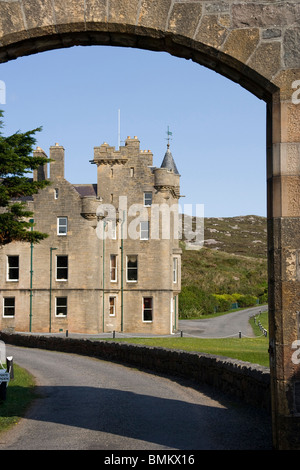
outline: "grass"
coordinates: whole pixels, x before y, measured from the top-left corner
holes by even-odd
[[[185,337],[143,338],[117,339],[117,341],[125,341],[129,343],[172,349],[205,353],[223,356],[248,362],[264,366],[269,367],[268,342],[268,338],[263,335],[258,327],[253,327],[255,338],[226,338],[222,339],[196,338]],[[260,316],[260,320],[263,326],[268,330],[268,317],[267,312],[263,312]],[[255,326],[253,321],[253,326]]]
[[[0,432],[7,430],[13,425],[17,423],[21,417],[23,417],[26,411],[34,398],[36,397],[35,392],[35,386],[34,377],[25,370],[21,368],[16,364],[14,364],[14,379],[9,382],[5,401],[0,401]]]

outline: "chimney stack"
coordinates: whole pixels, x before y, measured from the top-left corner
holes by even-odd
[[[47,173],[47,163],[43,164],[45,165],[40,165],[37,169],[33,170],[33,180],[36,181],[41,181],[46,180],[48,176]],[[48,158],[45,152],[39,147],[37,147],[36,150],[33,151],[33,157],[39,157]]]
[[[53,180],[60,179],[64,179],[64,155],[65,149],[57,143],[56,142],[55,146],[51,146],[50,149],[50,159],[54,161],[50,161],[50,179]]]

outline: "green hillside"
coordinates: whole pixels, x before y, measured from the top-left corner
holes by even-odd
[[[231,308],[232,304],[241,307],[253,305],[258,302],[265,303],[267,299],[267,242],[266,219],[262,217],[252,216],[229,218],[206,218],[204,224],[204,248],[198,249],[192,244],[182,243],[183,250],[182,257],[182,291],[179,298],[180,318],[196,317],[201,315]]]

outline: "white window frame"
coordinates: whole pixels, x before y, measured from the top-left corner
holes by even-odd
[[[143,296],[142,299],[142,319],[143,323],[153,323],[153,297],[151,296]],[[151,309],[147,308],[148,309],[145,309],[144,304],[144,299],[151,299]],[[144,317],[145,310],[151,310],[151,320],[145,320]]]
[[[66,236],[68,231],[68,217],[57,217],[57,235],[62,236]],[[65,228],[65,231],[61,232],[62,227],[63,228]],[[65,223],[61,223],[64,219]]]
[[[11,296],[13,297],[3,297],[3,318],[14,318],[15,316],[15,306],[16,308],[15,301],[15,297]],[[5,301],[8,299],[13,299],[14,301],[14,305],[12,306],[5,306]],[[9,315],[5,315],[5,310],[8,308],[12,308],[14,309],[14,313]]]
[[[54,199],[57,200],[59,195],[59,190],[60,189],[56,188],[54,190]]]
[[[144,207],[150,207],[152,206],[153,198],[153,193],[150,191],[145,191],[144,194]],[[147,196],[150,195],[151,195],[151,203],[147,202]]]
[[[130,283],[134,283],[138,282],[138,255],[129,255],[127,256],[126,257],[126,282]],[[136,271],[137,275],[137,279],[132,280],[128,279],[128,258],[131,256],[136,256],[137,264]],[[131,268],[129,269],[133,269],[135,268]]]
[[[150,226],[150,225],[149,221],[141,221],[140,224],[140,240],[149,240]],[[146,225],[146,229],[145,227]]]
[[[7,281],[10,282],[18,282],[19,280],[20,270],[19,255],[7,255]],[[16,267],[10,266],[9,259],[12,258],[17,258],[18,260],[18,266]],[[18,274],[18,276],[16,279],[10,278],[10,271],[13,270],[17,270]]]
[[[57,255],[56,258],[56,281],[59,282],[64,282],[68,281],[69,277],[69,262],[68,255]],[[67,277],[65,278],[58,278],[58,270],[60,269],[67,269]],[[60,257],[64,257],[67,259],[67,263],[66,266],[62,267],[61,265],[59,268],[58,263],[58,258],[62,258]]]
[[[118,264],[118,259],[116,254],[111,254],[110,257],[110,282],[112,282],[116,283],[118,279],[118,268],[117,270]],[[112,265],[112,261],[113,257],[115,260],[115,266]],[[112,277],[113,270],[115,275],[113,276]]]
[[[55,317],[63,318],[67,317],[68,309],[68,300],[66,296],[59,296],[55,297]],[[57,313],[57,307],[58,309],[57,300],[59,299],[66,299],[66,301],[65,305],[61,305],[58,307],[64,307],[66,309],[66,313],[65,314]]]
[[[177,257],[173,257],[173,282],[174,284],[178,282],[178,259]]]
[[[113,295],[110,295],[109,298],[109,316],[111,317],[115,317],[116,315],[116,301],[117,297]],[[113,299],[113,313],[111,313],[111,305],[110,300]]]

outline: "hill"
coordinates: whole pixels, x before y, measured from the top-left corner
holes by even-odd
[[[267,221],[265,217],[251,215],[245,216],[222,218],[204,218],[204,247],[228,253],[253,257],[263,258],[267,258]],[[189,248],[198,248],[197,243],[187,243]],[[195,231],[196,222],[194,217],[192,226]]]
[[[232,304],[238,302],[239,306],[250,306],[259,302],[263,303],[267,301],[267,242],[266,219],[262,217],[251,216],[228,218],[205,218],[204,225],[204,246],[200,249],[192,243],[182,243],[182,290],[179,300],[180,314],[181,318],[195,317],[201,314],[210,313],[230,308]]]

